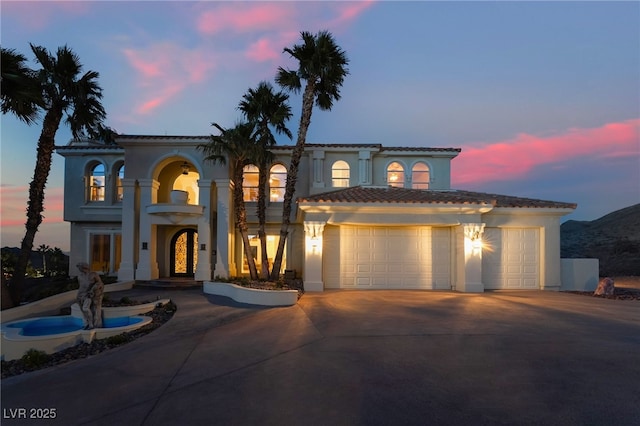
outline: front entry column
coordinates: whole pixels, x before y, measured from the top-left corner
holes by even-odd
[[[199,204],[205,206],[203,214],[198,221],[198,260],[195,273],[195,279],[199,281],[206,281],[211,280],[212,276],[211,253],[212,249],[211,244],[211,190],[212,184],[211,180],[206,180],[198,179],[199,193]]]
[[[157,203],[157,194],[160,184],[156,179],[139,179],[140,191],[140,202],[141,206],[140,219],[140,236],[138,262],[138,266],[136,272],[136,279],[141,280],[150,280],[159,278],[159,270],[157,260],[157,235],[156,231],[157,225],[152,225],[150,216],[146,211],[146,206]]]
[[[456,290],[463,292],[473,292],[477,293],[484,292],[484,285],[482,281],[482,237],[485,223],[464,223],[457,227],[456,232]]]
[[[231,181],[228,179],[215,179],[217,194],[217,213],[216,236],[216,256],[215,275],[226,278],[236,274],[236,270],[235,265],[230,258],[232,239],[233,225],[232,218]]]
[[[123,192],[122,207],[121,246],[121,260],[118,271],[118,281],[129,281],[135,279],[135,257],[137,242],[135,224],[135,219],[139,213],[135,211],[136,179],[124,178],[122,181]]]
[[[315,291],[320,292],[324,290],[322,271],[323,249],[323,233],[325,222],[304,221],[305,241],[305,246],[304,267],[303,278],[305,291]]]

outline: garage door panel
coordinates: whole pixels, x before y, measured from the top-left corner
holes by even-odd
[[[483,251],[483,260],[482,264],[483,272],[483,282],[486,289],[539,289],[539,229],[485,228],[484,238],[491,247]]]
[[[325,253],[330,263],[324,263],[325,276],[330,280],[325,282],[326,288],[421,288],[428,289],[435,288],[450,289],[450,228],[412,227],[373,227],[343,226],[341,227],[328,227],[330,232],[325,235],[325,239],[330,238],[328,246],[340,253]],[[345,254],[352,251],[351,255]]]

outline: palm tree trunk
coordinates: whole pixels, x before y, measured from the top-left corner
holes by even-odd
[[[268,259],[266,235],[265,229],[266,217],[266,199],[267,169],[267,164],[263,159],[259,167],[259,182],[258,197],[257,212],[259,223],[259,229],[258,234],[261,246],[261,270],[260,274],[262,278],[267,279],[269,278],[269,263]]]
[[[12,300],[15,307],[21,302],[22,290],[25,280],[25,274],[32,250],[35,236],[43,219],[42,213],[44,209],[44,192],[51,167],[53,153],[55,146],[55,136],[62,117],[62,110],[53,107],[45,114],[42,131],[38,143],[36,164],[32,181],[30,184],[27,211],[27,220],[25,224],[26,232],[21,244],[21,249],[11,283],[11,292]]]
[[[296,145],[292,153],[291,160],[288,172],[283,203],[283,208],[282,221],[278,246],[271,273],[271,279],[277,281],[279,277],[290,220],[293,198],[295,191],[300,160],[303,153],[306,140],[306,135],[310,124],[313,107],[313,103],[315,99],[315,81],[307,81],[302,101],[302,113],[300,121]]]
[[[242,238],[245,255],[247,259],[251,280],[258,280],[258,274],[248,236],[248,230],[245,203],[244,205],[243,189],[242,185],[243,181],[243,167],[241,164],[237,164],[235,169],[234,190],[234,200],[237,226]]]

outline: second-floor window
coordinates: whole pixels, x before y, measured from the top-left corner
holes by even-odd
[[[243,197],[245,202],[256,202],[258,198],[259,178],[259,170],[256,166],[252,165],[248,165],[243,168]]]
[[[387,182],[388,186],[403,188],[405,180],[405,175],[403,166],[397,162],[393,162],[388,165],[387,170]]]
[[[285,167],[281,164],[276,164],[271,167],[270,172],[269,181],[270,193],[269,198],[271,202],[281,202],[284,200],[284,196],[286,183],[287,171]]]
[[[332,187],[342,188],[349,187],[350,171],[349,165],[345,161],[339,160],[332,164]]]
[[[124,178],[124,164],[122,164],[118,169],[118,171],[116,175],[116,202],[122,202],[123,198],[123,188],[122,181]]]
[[[429,189],[430,177],[430,169],[425,163],[419,162],[413,166],[412,171],[412,189]]]
[[[88,181],[88,195],[89,201],[95,202],[98,201],[104,201],[105,193],[105,168],[103,164],[99,163],[92,167]]]

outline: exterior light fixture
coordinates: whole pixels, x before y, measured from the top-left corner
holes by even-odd
[[[190,171],[190,166],[185,160],[181,166],[182,170],[182,174],[184,175],[188,175]]]

